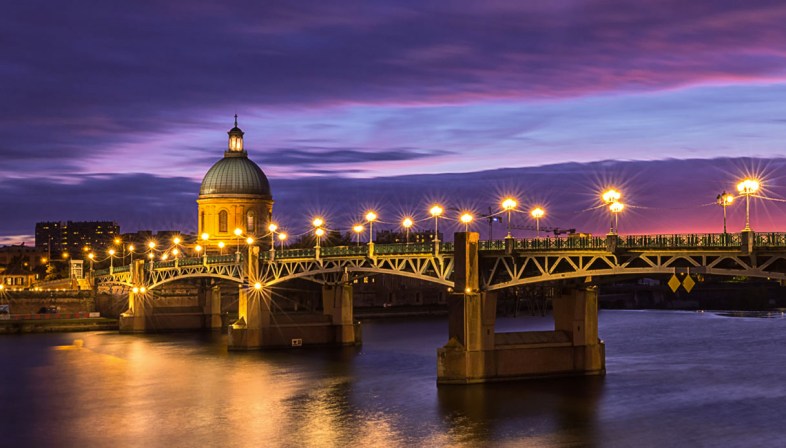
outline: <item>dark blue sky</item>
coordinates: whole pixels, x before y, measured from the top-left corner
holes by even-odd
[[[403,212],[424,215],[427,203],[439,199],[451,207],[485,211],[505,193],[516,193],[525,205],[548,204],[548,221],[597,233],[605,230],[605,218],[588,218],[583,210],[597,206],[597,189],[613,184],[625,189],[627,232],[716,230],[720,210],[705,205],[747,173],[762,176],[769,197],[786,197],[781,175],[786,129],[786,6],[778,1],[532,1],[276,2],[183,2],[25,1],[6,4],[0,17],[0,99],[0,194],[5,204],[0,211],[0,242],[28,240],[36,220],[115,219],[125,230],[194,227],[198,181],[222,153],[233,114],[238,112],[250,154],[270,177],[280,221],[294,231],[309,222],[308,214],[321,210],[335,214],[335,227],[346,227],[368,207],[378,208],[383,219],[395,223]],[[781,202],[758,200],[753,209],[761,229],[776,229],[783,215]],[[480,172],[491,174],[423,177],[427,174]],[[495,171],[505,168],[523,168],[508,178]]]

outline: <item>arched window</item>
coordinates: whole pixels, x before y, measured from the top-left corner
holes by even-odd
[[[223,210],[219,212],[218,219],[218,225],[219,229],[218,229],[220,233],[226,233],[228,230],[228,214],[226,210]]]
[[[204,233],[205,231],[205,213],[206,212],[202,211],[200,217],[200,233]]]
[[[247,233],[251,234],[255,233],[255,224],[256,226],[255,217],[255,212],[252,210],[248,210],[246,218],[247,218],[246,227]]]

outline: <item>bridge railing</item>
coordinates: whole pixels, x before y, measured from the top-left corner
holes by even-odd
[[[754,245],[757,247],[786,247],[786,233],[768,232],[770,233],[759,233],[755,235]]]
[[[669,249],[674,248],[739,248],[741,244],[741,238],[740,234],[722,233],[717,234],[671,234],[649,235],[629,235],[619,238],[618,247],[634,249],[661,248]]]

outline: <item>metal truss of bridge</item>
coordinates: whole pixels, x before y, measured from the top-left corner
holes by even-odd
[[[786,234],[742,232],[735,234],[696,234],[550,238],[480,241],[478,247],[478,259],[481,290],[493,291],[513,286],[567,279],[582,279],[589,281],[606,276],[641,276],[678,273],[754,277],[786,280]],[[166,283],[185,279],[206,277],[242,283],[260,283],[262,287],[275,285],[292,279],[301,278],[324,284],[336,284],[347,277],[386,274],[413,278],[455,288],[453,276],[455,257],[453,243],[429,243],[328,247],[260,252],[257,263],[248,263],[246,254],[215,255],[151,262],[136,261],[139,266],[134,275],[129,265],[93,272],[93,279],[99,285],[155,288]]]

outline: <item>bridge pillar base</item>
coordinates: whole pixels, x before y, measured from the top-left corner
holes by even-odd
[[[333,325],[335,337],[333,342],[337,345],[355,345],[360,343],[359,334],[356,334],[356,327],[359,327],[359,323],[354,323],[353,312],[353,289],[351,284],[346,283],[337,285],[323,285],[322,291],[323,315],[330,316]]]
[[[437,350],[437,384],[464,384],[518,380],[530,378],[605,374],[605,346],[598,338],[597,287],[573,290],[553,300],[555,331],[540,331],[505,333],[495,333],[496,297],[494,293],[478,291],[477,233],[455,233],[455,293],[450,296],[448,304],[449,324],[449,339],[447,344]]]
[[[119,320],[119,333],[142,333],[146,332],[146,314],[145,303],[143,299],[144,295],[132,292],[129,292],[129,296],[128,303],[129,307],[127,311],[121,314]]]
[[[263,347],[263,329],[270,326],[270,293],[266,291],[252,292],[240,284],[238,298],[238,308],[239,316],[237,321],[228,326],[228,349],[237,351],[250,350],[257,350]]]
[[[217,286],[207,286],[204,291],[200,291],[200,294],[204,294],[203,311],[205,318],[205,327],[212,330],[218,330],[222,328],[221,305],[221,291],[220,286],[216,285]]]

